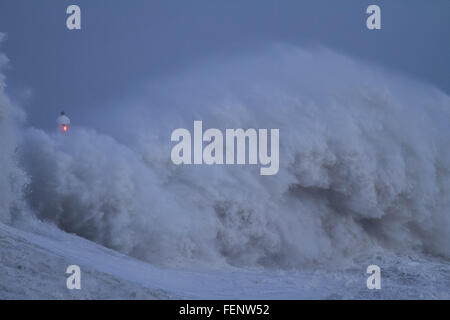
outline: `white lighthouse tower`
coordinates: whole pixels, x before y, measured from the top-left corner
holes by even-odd
[[[65,112],[61,112],[61,115],[57,118],[56,123],[57,121],[57,131],[61,133],[66,134],[68,133],[71,121],[70,120],[65,114]]]

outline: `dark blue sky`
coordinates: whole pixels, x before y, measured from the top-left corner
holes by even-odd
[[[61,109],[65,109],[82,124],[91,110],[107,110],[109,101],[114,101],[145,82],[176,73],[186,67],[212,57],[237,55],[260,50],[266,45],[277,42],[306,46],[322,45],[346,54],[368,60],[430,82],[450,94],[450,40],[450,0],[416,1],[360,1],[348,0],[334,1],[264,0],[254,1],[242,0],[236,1],[192,0],[188,1],[106,0],[79,0],[75,1],[57,0],[0,0],[0,31],[8,33],[8,40],[1,46],[11,62],[6,72],[10,94],[18,100],[22,100],[26,89],[31,89],[31,97],[22,101],[32,125],[46,129],[53,128],[55,117]],[[379,4],[382,10],[382,30],[370,31],[365,28],[366,9],[369,4]],[[82,11],[82,31],[70,31],[66,29],[66,7],[71,4],[78,4]]]

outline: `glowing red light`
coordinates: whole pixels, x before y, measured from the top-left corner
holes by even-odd
[[[68,131],[68,126],[67,125],[63,125],[62,128],[63,131],[66,132]]]

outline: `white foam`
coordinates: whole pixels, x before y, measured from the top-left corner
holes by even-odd
[[[208,63],[152,86],[141,98],[150,110],[125,104],[116,114],[127,127],[136,129],[136,140],[123,142],[123,136],[112,137],[74,126],[68,136],[60,137],[35,129],[27,130],[20,148],[24,167],[32,179],[27,194],[27,201],[38,217],[54,223],[64,229],[136,257],[157,263],[179,264],[196,263],[299,268],[313,264],[334,266],[356,256],[379,250],[426,252],[450,257],[450,166],[449,97],[431,86],[383,71],[377,68],[325,50],[312,51],[281,47],[256,56]],[[223,166],[199,166],[175,167],[170,160],[170,131],[189,125],[196,119],[202,120],[205,128],[280,128],[280,172],[273,177],[259,176],[257,167]],[[0,196],[9,197],[4,185]],[[2,136],[2,141],[10,142],[9,136]]]

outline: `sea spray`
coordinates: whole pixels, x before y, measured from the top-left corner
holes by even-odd
[[[257,55],[200,65],[179,75],[151,85],[136,101],[145,101],[146,108],[125,104],[111,113],[111,124],[117,119],[131,132],[135,132],[135,140],[125,141],[118,127],[112,126],[111,135],[101,134],[93,130],[74,127],[66,138],[33,129],[26,130],[20,150],[22,164],[32,179],[27,194],[27,202],[39,218],[57,225],[61,228],[138,258],[161,264],[224,264],[289,268],[303,268],[309,265],[332,266],[378,250],[398,252],[426,252],[450,257],[449,189],[450,185],[450,133],[450,97],[431,86],[393,74],[326,50],[308,51],[296,48],[279,47]],[[170,159],[170,135],[174,129],[187,126],[199,118],[213,128],[280,128],[280,167],[277,175],[260,176],[256,166],[175,166]],[[160,114],[155,118],[152,105],[159,106]]]

